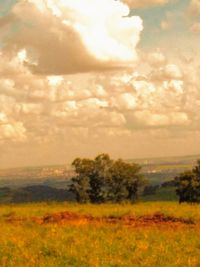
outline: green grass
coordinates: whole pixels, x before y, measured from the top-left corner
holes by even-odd
[[[80,267],[138,267],[142,266],[157,267],[184,267],[191,266],[200,267],[200,228],[180,228],[175,231],[172,229],[159,229],[158,227],[146,228],[133,228],[120,225],[56,225],[38,225],[30,220],[31,217],[39,217],[49,213],[53,213],[63,211],[68,211],[77,212],[83,214],[89,214],[100,217],[110,215],[120,216],[126,214],[131,214],[137,216],[159,212],[169,215],[185,218],[190,218],[195,221],[200,221],[200,205],[179,205],[174,202],[148,202],[132,205],[130,204],[118,205],[107,204],[103,205],[86,205],[70,204],[66,203],[62,204],[50,203],[14,205],[4,205],[0,206],[0,221],[1,225],[0,244],[0,267],[69,267],[73,266]],[[20,217],[29,218],[29,220],[21,223],[10,223],[6,222],[6,217],[10,214]]]

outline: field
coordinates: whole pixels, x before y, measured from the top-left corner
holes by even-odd
[[[65,266],[88,267],[127,267],[150,266],[166,267],[171,266],[175,267],[200,266],[200,209],[199,205],[179,205],[174,202],[147,202],[132,205],[128,204],[119,205],[115,204],[95,205],[83,205],[63,203],[62,204],[50,203],[9,205],[0,205],[0,212],[1,231],[0,240],[0,266],[3,267],[32,267],[36,266],[41,267]]]

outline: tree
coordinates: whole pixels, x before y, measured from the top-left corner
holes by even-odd
[[[90,183],[90,177],[92,173],[93,169],[93,163],[91,160],[87,159],[82,159],[78,158],[73,161],[72,165],[74,168],[77,175],[76,176],[72,178],[72,183],[70,187],[70,191],[75,195],[77,201],[81,203],[85,203],[90,202],[90,190],[91,192]]]
[[[93,203],[100,203],[104,202],[109,201],[113,202],[132,201],[136,200],[139,186],[142,185],[143,178],[139,173],[141,168],[139,165],[132,163],[128,163],[121,160],[120,159],[115,161],[110,159],[109,155],[105,154],[99,154],[94,160],[84,159],[75,159],[72,164],[75,170],[76,176],[72,180],[71,190],[75,195],[78,202],[86,202],[90,201]]]
[[[138,187],[143,184],[143,180],[141,175],[139,173],[141,169],[141,167],[137,164],[124,162],[124,161],[120,159],[118,160],[113,162],[112,166],[110,170],[111,174],[111,177],[109,187],[109,193],[110,199],[114,202],[121,202],[127,200],[134,201],[137,199],[138,195]]]
[[[99,203],[106,202],[108,198],[108,183],[111,178],[111,176],[110,169],[113,163],[108,154],[100,154],[94,159],[93,164],[93,172],[91,176],[90,177],[90,183],[91,189],[90,194],[91,202],[95,203]]]
[[[175,182],[176,188],[177,186],[176,192],[179,197],[179,201],[180,203],[184,202],[195,203],[199,203],[200,201],[200,160],[197,161],[197,166],[196,166],[191,170],[193,171],[188,171],[180,174],[179,176],[175,178]]]

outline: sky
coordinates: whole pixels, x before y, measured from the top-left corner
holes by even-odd
[[[109,153],[111,157],[129,159],[139,158],[189,155],[200,154],[200,0],[61,0],[0,0],[0,168],[38,165],[70,163],[75,157],[93,157],[101,153]]]

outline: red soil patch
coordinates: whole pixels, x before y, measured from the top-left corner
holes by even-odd
[[[135,216],[118,216],[120,217],[114,216],[96,217],[89,215],[83,215],[76,213],[65,211],[67,212],[62,212],[51,214],[38,218],[31,218],[17,217],[16,214],[9,214],[4,216],[6,221],[13,224],[18,223],[16,224],[27,222],[33,222],[37,223],[41,225],[48,224],[56,224],[60,225],[75,224],[75,225],[88,224],[102,225],[103,224],[116,224],[133,227],[160,227],[171,228],[192,227],[196,227],[200,228],[200,223],[194,223],[192,220],[170,216],[168,216],[162,213],[155,213],[151,215],[145,215],[137,217]]]
[[[39,224],[43,224],[54,223],[59,224],[76,223],[88,223],[91,221],[95,221],[95,218],[89,215],[81,215],[76,213],[68,212],[59,212],[61,213],[50,214],[45,216],[41,218],[36,218],[36,222],[38,222]]]
[[[156,213],[152,215],[146,215],[138,217],[132,216],[124,216],[118,217],[112,216],[97,218],[99,217],[95,217],[88,215],[81,215],[76,213],[68,212],[60,212],[62,213],[57,213],[45,216],[44,217],[35,219],[36,222],[40,224],[81,224],[96,223],[117,224],[136,227],[162,226],[171,227],[175,227],[188,226],[194,225],[196,224],[192,221],[187,219],[172,217],[174,216],[167,216],[161,213]]]

